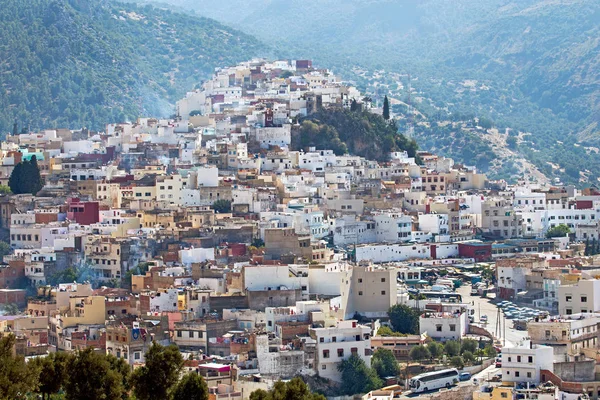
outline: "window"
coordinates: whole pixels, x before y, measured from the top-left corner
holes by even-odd
[[[519,371],[515,371],[515,377],[519,377],[520,376],[520,372]]]
[[[332,342],[337,342],[337,339],[334,335],[332,338]]]
[[[344,349],[337,349],[337,353],[338,357],[343,357],[344,355]]]
[[[320,343],[324,343],[324,337],[320,337],[319,341]]]
[[[528,356],[528,361],[529,363],[533,363],[533,356]]]
[[[362,296],[364,294],[362,293],[364,292],[360,291],[358,292],[359,296]]]
[[[134,354],[134,358],[135,360],[139,360],[141,358],[140,353],[141,352],[135,352]]]
[[[385,295],[386,293],[385,289],[384,291],[381,291],[381,295]]]
[[[358,281],[358,283],[362,283],[363,282],[362,278],[359,278]]]
[[[550,330],[546,330],[545,332],[545,336],[547,336],[547,337],[551,335],[551,334]]]
[[[386,282],[386,278],[381,278],[381,282],[383,283]]]
[[[358,352],[358,348],[354,347],[352,348],[351,349],[351,354],[357,354]]]
[[[455,324],[451,324],[450,326],[450,330],[451,332],[455,332],[456,330],[456,326]]]
[[[502,398],[507,398],[508,397],[506,392],[502,392],[501,395]]]
[[[326,366],[324,363],[321,368],[323,370],[327,369],[326,368]]]
[[[527,378],[531,378],[532,377],[532,373],[531,372],[527,372]]]
[[[182,336],[182,331],[177,331],[177,337],[181,338]]]
[[[565,299],[567,303],[568,302],[571,302],[572,298],[572,297],[573,296],[567,295]]]
[[[587,302],[587,296],[581,296],[581,302]]]
[[[508,357],[508,362],[511,362],[511,357]]]
[[[330,353],[329,350],[323,350],[323,358],[329,358]]]
[[[442,330],[442,325],[436,325],[436,330],[437,332],[441,332]]]

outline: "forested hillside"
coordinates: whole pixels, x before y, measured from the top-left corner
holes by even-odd
[[[166,2],[216,18],[277,45],[281,53],[293,58],[312,58],[320,65],[332,68],[346,79],[353,80],[377,100],[398,86],[398,82],[389,82],[389,72],[402,73],[404,87],[397,90],[402,100],[406,99],[407,73],[412,74],[413,103],[421,112],[424,105],[437,120],[452,119],[458,114],[489,118],[498,127],[524,133],[512,150],[536,165],[549,176],[572,182],[579,180],[595,181],[599,176],[596,150],[600,145],[600,0],[258,0],[249,7],[241,0],[218,2],[214,0],[151,0]],[[436,130],[421,133],[439,150],[436,140],[448,141],[448,136],[439,136]],[[363,78],[365,70],[370,79]]]
[[[394,123],[387,121],[381,116],[368,111],[353,111],[345,109],[328,109],[319,111],[301,120],[297,134],[292,137],[292,150],[306,150],[310,147],[315,147],[320,150],[331,149],[337,155],[349,154],[361,156],[371,160],[388,161],[390,151],[406,151],[410,157],[415,157],[418,149],[417,143],[398,133]]]
[[[210,75],[215,67],[232,64],[258,55],[264,47],[256,39],[226,27],[213,20],[174,13],[168,10],[99,0],[3,0],[0,11],[0,133],[12,130],[14,121],[20,128],[39,129],[57,127],[87,127],[100,130],[108,122],[117,122],[135,118],[140,115],[167,116],[173,112],[171,104],[200,81]]]

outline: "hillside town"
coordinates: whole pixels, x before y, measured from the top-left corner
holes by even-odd
[[[0,271],[0,336],[15,336],[13,353],[28,360],[56,353],[89,349],[124,360],[133,371],[144,365],[151,344],[175,345],[183,357],[185,371],[196,371],[207,383],[211,400],[247,399],[255,389],[270,390],[276,382],[300,376],[312,389],[329,397],[358,396],[366,400],[418,397],[485,400],[516,399],[567,400],[600,398],[600,224],[600,190],[593,187],[551,186],[524,180],[515,185],[489,179],[474,166],[458,164],[449,158],[425,152],[390,151],[384,162],[349,154],[337,154],[332,149],[300,146],[300,122],[319,110],[356,109],[385,117],[385,112],[331,71],[314,67],[310,60],[272,61],[257,59],[216,70],[214,76],[179,101],[173,119],[141,118],[134,122],[109,123],[104,131],[56,129],[7,135],[0,149],[0,235],[6,245]],[[347,372],[355,364],[378,371],[374,385],[348,389]],[[387,353],[393,355],[392,367],[380,368]]]

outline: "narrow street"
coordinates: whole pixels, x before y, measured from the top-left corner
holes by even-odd
[[[456,291],[462,295],[463,303],[471,304],[475,311],[475,324],[486,329],[502,342],[505,347],[514,347],[527,336],[527,331],[519,331],[512,328],[513,320],[504,318],[504,314],[501,312],[498,314],[498,309],[495,304],[490,302],[491,299],[470,295],[471,285],[463,285]],[[485,314],[488,319],[488,324],[481,324],[480,319]],[[498,315],[501,319],[499,327],[497,324]]]

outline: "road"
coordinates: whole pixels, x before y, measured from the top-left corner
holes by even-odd
[[[497,329],[497,323],[498,309],[495,304],[491,303],[489,299],[470,295],[471,285],[463,285],[456,291],[462,295],[464,304],[473,304],[472,306],[475,311],[475,323],[485,328],[497,338],[501,340],[506,347],[516,347],[527,335],[527,331],[519,331],[512,328],[512,320],[504,318],[504,314],[500,313],[501,324],[499,329]],[[488,324],[479,324],[481,315],[487,315],[488,319]]]

